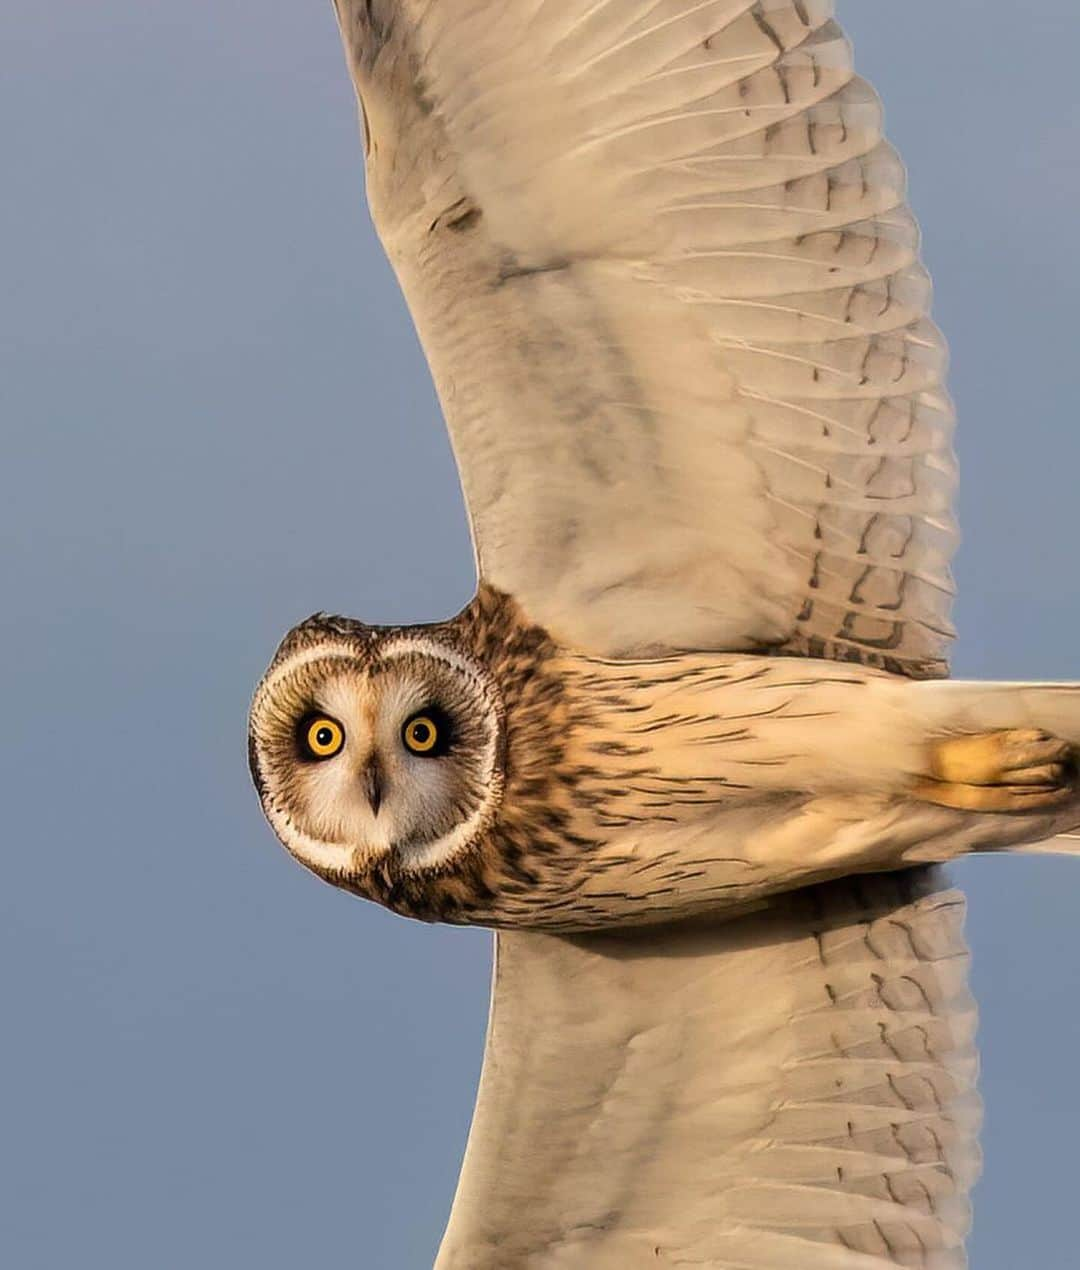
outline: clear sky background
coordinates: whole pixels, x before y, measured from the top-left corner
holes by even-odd
[[[388,622],[452,615],[472,594],[473,564],[450,450],[407,314],[367,221],[353,99],[328,0],[5,0],[0,8],[0,311],[3,865],[0,916],[0,1264],[18,1270],[230,1267],[409,1270],[430,1264],[452,1196],[480,1060],[488,991],[489,936],[412,925],[321,885],[286,858],[261,820],[245,769],[245,717],[250,691],[284,629],[317,607]],[[1080,473],[1077,208],[1080,204],[1080,12],[1074,0],[916,0],[887,4],[840,4],[907,163],[938,291],[937,316],[952,340],[963,477],[959,675],[1080,679],[1077,481]],[[971,1259],[977,1270],[1075,1267],[1076,1142],[1080,1116],[1080,860],[982,859],[955,870],[969,894],[988,1116]]]

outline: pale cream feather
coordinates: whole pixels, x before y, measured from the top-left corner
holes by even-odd
[[[928,320],[930,293],[898,159],[883,139],[877,97],[853,72],[849,45],[832,19],[832,0],[603,0],[338,0],[341,24],[370,129],[368,188],[376,224],[404,287],[436,378],[462,474],[482,576],[520,601],[531,616],[569,646],[606,654],[666,648],[742,650],[766,645],[852,657],[918,674],[939,673],[950,630],[953,465],[942,339]]]
[[[910,875],[833,884],[795,897],[779,908],[736,923],[659,929],[647,940],[618,934],[563,939],[517,931],[499,934],[492,1013],[477,1109],[459,1187],[436,1270],[620,1270],[640,1266],[714,1267],[718,1270],[882,1270],[899,1265],[962,1270],[970,1188],[978,1171],[975,1010],[967,989],[962,896]]]

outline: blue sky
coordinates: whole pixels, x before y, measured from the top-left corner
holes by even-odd
[[[0,14],[0,117],[5,120],[0,384],[4,429],[0,525],[5,673],[6,877],[0,892],[0,994],[6,1023],[0,1057],[0,1261],[23,1270],[254,1265],[409,1269],[430,1263],[452,1195],[478,1071],[488,990],[488,936],[411,925],[319,885],[284,856],[261,821],[245,772],[245,714],[250,691],[283,630],[317,607],[384,621],[432,619],[454,613],[472,594],[472,560],[455,472],[421,354],[363,208],[360,146],[329,0],[268,6],[249,0],[6,1]],[[903,5],[840,5],[906,161],[953,357],[962,468],[958,674],[1003,678],[1080,678],[1077,544],[1080,99],[1074,90],[1080,14],[1072,0],[909,0]],[[1080,862],[1000,859],[968,862],[955,872],[969,894],[988,1116],[971,1259],[979,1270],[1065,1270],[1072,1262],[1080,982]]]

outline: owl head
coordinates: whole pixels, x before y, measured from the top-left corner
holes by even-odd
[[[489,669],[451,623],[425,628],[372,627],[346,619],[316,615],[289,632],[256,692],[250,715],[250,757],[253,776],[268,820],[282,843],[301,863],[329,881],[385,901],[385,889],[398,880],[444,872],[472,850],[490,824],[502,797],[505,768],[504,706]]]

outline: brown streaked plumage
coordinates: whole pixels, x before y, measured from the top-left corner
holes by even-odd
[[[892,868],[947,837],[943,858],[970,847],[1049,837],[1078,817],[1065,769],[1044,763],[1047,746],[1020,754],[1027,780],[1005,780],[996,744],[985,780],[948,784],[941,775],[978,776],[977,750],[958,773],[951,739],[950,706],[931,683],[917,684],[871,668],[795,658],[687,653],[635,661],[595,658],[561,648],[506,595],[486,586],[455,620],[418,628],[377,627],[321,614],[301,624],[284,640],[252,707],[252,767],[265,807],[285,845],[324,879],[405,915],[435,921],[570,930],[661,921],[714,909],[740,910],[774,892],[849,872]],[[437,710],[455,720],[451,749],[411,770],[454,774],[454,791],[425,802],[422,819],[396,835],[389,829],[410,774],[392,780],[369,837],[341,825],[314,831],[312,808],[323,796],[306,788],[313,764],[296,761],[297,723],[325,706],[326,683],[364,703],[345,753],[330,760],[356,794],[373,761],[383,773],[393,766],[404,707],[380,740],[380,686],[405,671],[420,680],[408,710]],[[480,754],[491,750],[492,770],[482,781]],[[1028,813],[1004,818],[983,813],[1010,808]],[[448,842],[461,821],[469,831]]]

